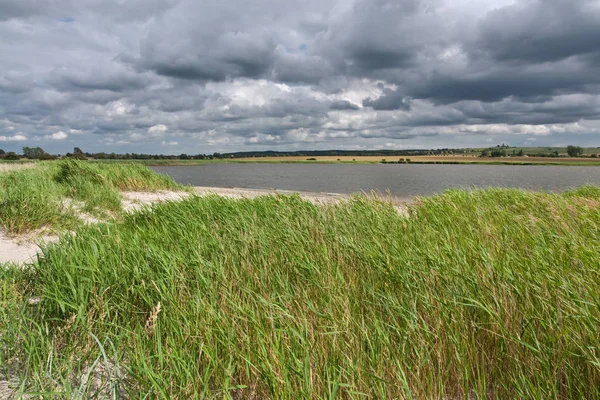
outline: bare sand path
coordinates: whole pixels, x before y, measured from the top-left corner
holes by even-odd
[[[134,212],[145,206],[170,201],[178,201],[193,195],[203,196],[210,195],[218,195],[232,199],[253,198],[260,196],[277,194],[288,195],[297,194],[302,198],[315,204],[330,204],[345,199],[349,199],[349,195],[335,193],[301,192],[267,189],[222,188],[214,187],[194,187],[187,191],[130,192],[123,192],[123,209],[127,212]],[[35,234],[29,234],[24,236],[10,237],[0,230],[0,263],[13,263],[19,265],[35,262],[37,254],[41,251],[40,247],[47,243],[58,241],[58,236]],[[411,198],[401,198],[384,195],[378,195],[379,198],[391,201],[400,214],[406,215],[407,211],[406,205],[411,202]],[[82,213],[81,218],[84,223],[95,223],[103,222]]]
[[[10,263],[19,264],[19,265],[36,261],[36,256],[40,250],[40,246],[42,246],[46,243],[54,242],[58,240],[58,236],[46,235],[32,235],[13,237],[9,237],[0,231],[0,263]]]

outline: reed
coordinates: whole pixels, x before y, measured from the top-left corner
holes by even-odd
[[[66,159],[61,161],[41,162],[33,164],[0,164],[0,168],[9,165],[9,169],[0,174],[0,227],[10,234],[18,234],[42,228],[71,229],[78,225],[77,211],[83,211],[104,217],[108,216],[119,217],[121,209],[121,190],[157,190],[181,188],[167,176],[157,174],[141,164],[101,164]],[[72,208],[73,200],[82,202],[81,210]]]
[[[85,226],[45,249],[43,258],[28,270],[9,270],[0,279],[0,373],[17,375],[23,392],[95,395],[79,378],[97,364],[105,365],[97,377],[109,391],[133,398],[441,398],[600,398],[600,298],[599,259],[600,189],[589,187],[558,195],[502,189],[469,191],[455,190],[416,202],[407,216],[398,214],[392,204],[359,196],[336,204],[317,206],[293,196],[266,196],[254,199],[231,200],[215,196],[189,198],[181,202],[158,205],[125,217],[122,223]],[[23,305],[31,296],[41,296],[41,303],[35,307]]]

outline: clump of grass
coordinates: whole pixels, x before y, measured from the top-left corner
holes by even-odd
[[[72,226],[74,216],[64,210],[61,200],[63,189],[52,178],[51,172],[48,168],[32,169],[8,172],[0,176],[0,223],[8,233],[17,234],[46,226],[57,225]]]
[[[55,176],[55,180],[66,188],[66,196],[76,199],[84,201],[83,211],[89,212],[110,211],[115,212],[121,210],[121,196],[117,187],[102,174],[98,169],[91,164],[69,159],[61,162],[58,166],[58,171]],[[113,165],[108,167],[112,169]]]
[[[137,163],[121,163],[117,164],[99,163],[90,163],[88,166],[104,177],[108,183],[121,191],[147,191],[170,190],[182,189],[182,187],[173,181],[169,176],[156,173],[144,165]]]
[[[181,187],[166,176],[157,174],[145,166],[137,164],[101,164],[66,159],[58,162],[41,162],[26,168],[0,174],[0,224],[7,232],[17,234],[44,227],[72,228],[77,222],[76,211],[83,211],[102,216],[117,215],[121,208],[121,190],[151,190],[173,189]],[[74,210],[68,206],[68,199],[74,199],[84,203],[80,210]]]
[[[190,398],[211,397],[342,398],[599,398],[600,392],[600,297],[598,229],[600,214],[590,203],[599,200],[596,191],[584,190],[585,202],[568,194],[543,194],[515,190],[451,191],[413,205],[408,218],[398,214],[392,205],[360,197],[348,202],[320,207],[294,197],[270,196],[255,199],[233,200],[212,196],[158,206],[126,217],[122,224],[83,227],[60,244],[48,247],[35,270],[37,285],[32,291],[43,297],[39,314],[32,318],[45,338],[41,345],[30,344],[28,358],[22,357],[21,371],[29,371],[25,385],[31,391],[57,390],[68,396],[70,375],[90,365],[99,357],[119,359],[126,366],[130,383],[123,388],[131,397]],[[52,371],[45,368],[52,353]],[[53,382],[64,382],[59,390]]]
[[[565,192],[565,196],[578,197],[592,199],[600,199],[600,187],[596,186],[592,186],[588,185],[589,186],[582,186],[582,187]]]

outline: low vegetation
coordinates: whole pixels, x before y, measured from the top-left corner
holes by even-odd
[[[211,195],[157,206],[127,216],[119,223],[84,226],[46,249],[39,262],[23,270],[9,268],[0,273],[0,374],[18,381],[18,392],[88,398],[98,394],[140,398],[544,398],[600,398],[600,300],[599,258],[600,188],[588,187],[559,195],[510,190],[452,191],[417,202],[404,217],[390,203],[362,197],[326,206],[316,206],[297,197],[271,196],[236,201]],[[120,182],[117,172],[103,175],[107,182]],[[60,179],[51,185],[65,185]]]
[[[16,234],[44,227],[74,227],[79,221],[75,214],[73,199],[80,202],[82,211],[105,216],[112,212],[113,217],[121,208],[121,190],[149,190],[170,189],[178,187],[169,177],[157,174],[141,164],[111,164],[89,163],[68,159],[55,162],[39,162],[35,164],[4,164],[0,166],[5,172],[0,173],[0,225],[6,232]]]
[[[84,152],[80,147],[75,147],[72,152],[68,152],[61,157],[82,160],[90,159],[108,161],[136,161],[148,164],[186,165],[203,164],[207,162],[228,162],[245,161],[260,162],[273,160],[282,162],[327,161],[348,161],[355,158],[363,162],[377,162],[383,157],[390,159],[401,157],[428,157],[439,158],[441,162],[444,158],[473,157],[488,157],[493,159],[504,157],[527,157],[550,158],[556,159],[570,157],[579,159],[592,158],[597,159],[600,152],[600,147],[591,147],[585,148],[571,145],[564,147],[520,147],[510,146],[503,143],[490,148],[451,148],[390,150],[392,149],[366,150],[313,150],[291,151],[258,151],[204,154],[181,154],[177,155],[133,153],[120,154],[116,153],[94,153]],[[50,154],[40,147],[23,147],[21,155],[11,152],[7,153],[0,149],[0,160],[17,160],[22,157],[31,160],[50,160],[58,158],[62,155]],[[567,162],[567,164],[576,163],[576,159]],[[558,160],[552,160],[545,163],[554,163]]]

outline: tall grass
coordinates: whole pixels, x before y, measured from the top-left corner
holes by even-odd
[[[0,175],[0,224],[7,232],[18,234],[29,230],[43,227],[60,225],[67,226],[72,226],[75,219],[73,214],[68,212],[61,202],[64,190],[53,178],[51,169],[42,167],[8,172]]]
[[[179,188],[180,187],[167,176],[157,174],[148,168],[138,164],[98,164],[72,160],[64,160],[59,162],[41,162],[27,168],[13,169],[8,172],[0,174],[0,224],[7,232],[17,234],[44,227],[54,227],[71,228],[77,224],[78,219],[75,212],[64,199],[73,199],[83,202],[82,211],[103,215],[108,212],[117,213],[121,210],[121,190],[154,190]]]
[[[600,398],[600,368],[599,189],[586,188],[566,194],[541,194],[514,190],[450,191],[412,206],[409,217],[399,215],[391,204],[358,197],[349,202],[319,207],[295,197],[270,196],[249,200],[231,200],[214,196],[161,205],[126,217],[122,224],[83,227],[57,245],[48,247],[33,272],[35,279],[29,293],[43,297],[38,310],[27,314],[28,323],[3,330],[24,330],[20,345],[27,355],[1,356],[20,376],[26,390],[72,394],[80,390],[79,378],[96,362],[106,364],[105,386],[138,398],[413,398]],[[15,338],[0,331],[0,337]]]
[[[31,168],[37,165],[33,162],[19,163],[21,162],[0,162],[0,173]]]

